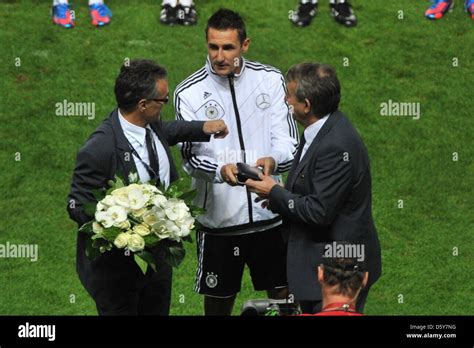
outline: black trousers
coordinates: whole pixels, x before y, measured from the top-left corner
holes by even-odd
[[[322,311],[322,300],[317,300],[315,301],[299,301],[301,309],[304,314],[314,314]],[[363,313],[364,308],[370,288],[371,287],[363,288],[359,294],[356,304],[356,311],[359,313]]]
[[[115,249],[102,255],[96,260],[90,261],[85,254],[85,235],[79,232],[77,247],[77,271],[81,282],[95,302],[99,315],[169,315],[171,299],[172,269],[163,259],[164,251],[159,248],[153,252],[158,260],[156,273],[149,268],[145,276],[133,259],[133,253],[128,256],[123,251]]]
[[[97,310],[99,315],[155,315],[164,316],[169,315],[171,296],[171,288],[172,272],[171,267],[162,263],[155,273],[149,267],[145,279],[135,280],[135,290],[130,293],[125,297],[120,298],[117,302],[112,303],[108,300],[98,297],[94,299],[96,303]],[[109,291],[115,291],[110,288]]]

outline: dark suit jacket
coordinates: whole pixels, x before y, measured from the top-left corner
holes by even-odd
[[[321,262],[325,244],[335,241],[344,241],[365,245],[365,259],[369,273],[369,286],[381,275],[381,256],[379,242],[371,213],[371,179],[368,153],[362,140],[348,119],[339,110],[331,114],[308,149],[303,159],[299,162],[303,145],[301,144],[289,174],[285,187],[275,186],[269,194],[269,209],[282,215],[284,221],[283,232],[288,241],[287,274],[290,291],[297,300],[321,300],[320,284],[317,279],[317,267]]]
[[[109,180],[114,179],[116,173],[124,178],[127,185],[129,172],[137,172],[131,151],[118,119],[118,112],[116,108],[93,133],[78,153],[68,200],[68,215],[80,226],[93,218],[84,213],[83,206],[86,202],[96,201],[91,190],[106,187]],[[103,295],[102,298],[112,303],[114,300],[108,291],[104,289],[120,277],[124,288],[122,293],[116,295],[120,297],[131,291],[136,285],[133,280],[141,278],[140,271],[134,263],[133,258],[123,256],[123,252],[115,250],[107,255],[101,255],[97,261],[90,262],[85,255],[85,235],[81,233],[78,235],[77,256],[77,270],[81,281],[93,298],[97,301],[98,296]],[[204,122],[196,121],[189,122],[183,121],[173,121],[150,124],[166,150],[170,166],[170,182],[175,181],[179,176],[170,151],[169,146],[185,141],[209,141],[210,137],[202,132]]]

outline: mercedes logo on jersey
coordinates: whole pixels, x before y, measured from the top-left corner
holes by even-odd
[[[262,93],[258,95],[256,99],[256,103],[257,107],[263,110],[266,109],[271,106],[270,97],[269,95],[265,93]]]
[[[222,119],[225,113],[223,108],[219,104],[216,100],[210,100],[207,102],[198,109],[197,114],[201,116],[200,118],[204,118],[204,117],[210,120]]]

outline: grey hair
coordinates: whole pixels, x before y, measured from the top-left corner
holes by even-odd
[[[340,88],[340,84],[335,71],[331,66],[318,63],[302,63],[291,66],[286,75],[286,82],[296,82],[297,85],[295,94],[299,102],[304,102],[307,98],[311,105],[311,110],[313,114],[319,118],[337,110],[338,108],[341,96]]]

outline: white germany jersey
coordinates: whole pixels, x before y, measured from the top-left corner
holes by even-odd
[[[220,169],[224,164],[241,162],[254,165],[259,158],[270,156],[274,158],[277,164],[277,174],[288,171],[298,146],[298,134],[296,124],[291,115],[285,99],[286,88],[284,79],[280,71],[272,67],[243,59],[240,74],[226,77],[222,77],[215,73],[208,59],[206,65],[177,86],[174,96],[176,118],[189,121],[224,120],[230,130],[228,136],[223,139],[211,138],[210,142],[188,142],[180,144],[184,163],[184,170],[193,177],[193,185],[198,192],[195,204],[205,209],[206,213],[198,219],[207,233],[241,234],[266,230],[281,223],[281,218],[254,201],[257,196],[241,186],[231,187],[222,180]]]

